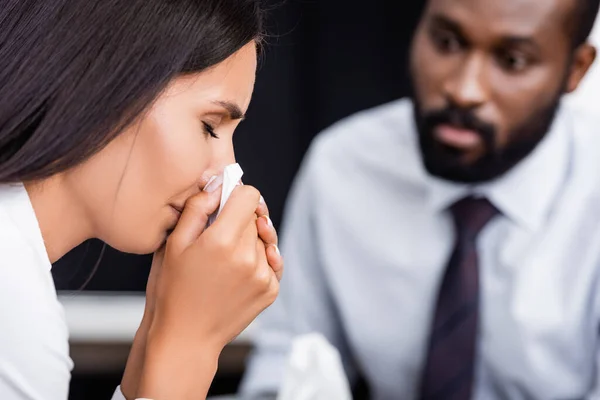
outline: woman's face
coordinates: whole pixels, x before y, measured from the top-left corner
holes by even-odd
[[[174,79],[145,114],[99,153],[75,169],[67,173],[66,182],[84,208],[95,234],[110,245],[122,251],[134,253],[149,253],[155,251],[164,241],[169,231],[174,228],[186,200],[203,189],[210,177],[221,172],[225,165],[235,162],[232,140],[234,131],[248,108],[253,90],[257,65],[256,43],[251,42],[223,62],[204,72]]]

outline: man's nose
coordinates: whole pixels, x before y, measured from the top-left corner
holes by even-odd
[[[452,77],[448,80],[444,86],[445,95],[451,103],[460,108],[470,109],[479,107],[485,103],[488,99],[489,93],[485,68],[485,61],[483,56],[473,55],[465,60],[460,66]]]

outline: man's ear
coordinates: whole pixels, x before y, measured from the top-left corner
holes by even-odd
[[[586,42],[575,49],[566,86],[566,92],[569,93],[573,92],[579,85],[581,81],[586,74],[596,57],[596,48],[590,43]]]

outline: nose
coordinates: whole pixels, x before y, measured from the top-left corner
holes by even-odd
[[[485,103],[488,99],[488,91],[485,73],[485,61],[483,57],[478,55],[473,55],[466,59],[457,69],[456,73],[448,80],[444,86],[444,91],[447,98],[452,104],[460,108],[470,109],[479,107]]]
[[[211,164],[209,168],[210,175],[216,175],[221,174],[226,166],[237,162],[235,156],[232,145],[227,147],[229,148],[220,149],[214,153]]]

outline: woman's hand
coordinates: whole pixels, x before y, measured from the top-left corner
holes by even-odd
[[[264,200],[261,195],[259,205],[256,211],[256,215],[260,218],[257,219],[257,225],[258,233],[260,238],[266,246],[267,260],[279,280],[281,280],[283,272],[283,260],[279,251],[278,244],[278,238],[277,233],[270,218],[268,208]]]
[[[122,392],[127,399],[131,400],[135,399],[142,373],[145,357],[145,350],[148,334],[154,314],[156,285],[162,264],[165,248],[161,247],[154,255],[146,289],[146,300],[144,314],[139,328],[136,333],[126,366],[121,385]],[[258,218],[256,223],[258,232],[260,238],[266,246],[267,261],[280,281],[283,269],[283,260],[279,252],[277,233],[270,219],[268,207],[261,196],[258,206],[255,213]]]
[[[282,261],[277,249],[277,236],[269,220],[266,205],[260,204],[258,192],[251,187],[243,186],[235,190],[218,219],[210,228],[203,232],[208,217],[218,206],[219,194],[201,193],[188,201],[180,222],[168,241],[162,266],[160,262],[161,252],[156,255],[148,286],[148,297],[145,316],[133,346],[143,341],[148,342],[145,348],[143,382],[137,395],[152,396],[197,397],[207,390],[214,375],[218,356],[223,347],[242,330],[265,308],[275,299],[278,289],[278,279],[281,275]],[[122,386],[125,394],[135,393],[133,378],[127,380],[127,371]],[[257,220],[256,213],[262,215]]]
[[[156,284],[164,256],[164,246],[154,254],[146,289],[146,300],[144,313],[139,327],[136,333],[128,358],[121,385],[121,391],[127,400],[135,400],[142,373],[145,357],[145,351],[148,333],[152,323],[155,305],[155,298]]]

